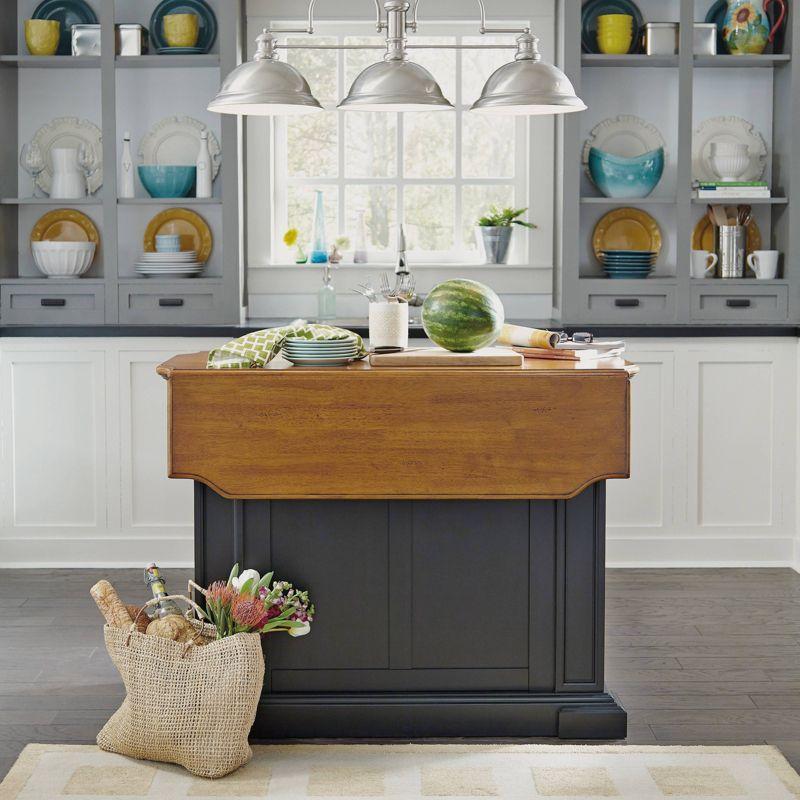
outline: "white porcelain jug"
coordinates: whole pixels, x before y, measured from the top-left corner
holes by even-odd
[[[85,197],[87,193],[87,183],[85,174],[79,164],[78,155],[78,150],[74,148],[53,148],[50,153],[53,173],[50,197],[54,199],[77,199]]]

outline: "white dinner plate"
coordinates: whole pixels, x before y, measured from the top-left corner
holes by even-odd
[[[666,148],[665,141],[661,133],[654,125],[634,115],[621,115],[602,121],[592,129],[585,143],[582,157],[583,163],[588,168],[589,153],[592,147],[615,156],[626,158],[633,158],[660,148]]]

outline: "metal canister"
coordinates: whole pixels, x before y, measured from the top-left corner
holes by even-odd
[[[718,29],[716,24],[712,23],[694,23],[694,46],[693,51],[695,55],[717,55]]]
[[[74,24],[71,28],[71,47],[73,56],[101,56],[101,28],[100,24]]]
[[[116,54],[122,56],[138,56],[148,53],[148,32],[146,28],[140,24],[118,24],[115,26],[116,42]]]
[[[679,23],[673,22],[651,22],[644,25],[644,51],[647,55],[660,56],[677,54],[679,49]]]
[[[745,226],[733,226],[727,225],[718,227],[718,242],[717,251],[719,256],[718,271],[718,277],[725,279],[744,278],[745,276],[747,234]]]

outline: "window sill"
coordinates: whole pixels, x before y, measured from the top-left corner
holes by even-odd
[[[468,269],[482,270],[491,269],[536,270],[551,270],[553,265],[507,264],[495,264],[468,262],[449,262],[425,263],[409,262],[409,271],[440,269],[440,270],[453,269],[463,270]],[[393,262],[373,262],[356,264],[351,262],[344,262],[334,266],[334,269],[386,270],[393,271],[395,266]],[[318,268],[324,266],[320,264],[274,263],[276,264],[249,264],[247,269],[260,270],[277,270],[307,268]]]

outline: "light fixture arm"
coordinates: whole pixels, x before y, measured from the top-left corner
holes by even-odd
[[[479,33],[483,35],[488,34],[530,34],[530,27],[514,28],[488,27],[486,9],[484,0],[477,0],[480,14],[480,22]],[[314,9],[318,0],[309,0],[307,16],[307,26],[303,28],[274,30],[275,33],[305,33],[313,36],[314,30]],[[374,0],[376,12],[376,31],[381,32],[388,29],[390,24],[391,10],[387,9],[387,20],[383,16],[384,9],[381,5],[381,0]],[[406,29],[416,33],[419,25],[419,7],[421,0],[411,0],[410,7],[410,19],[406,24]]]

